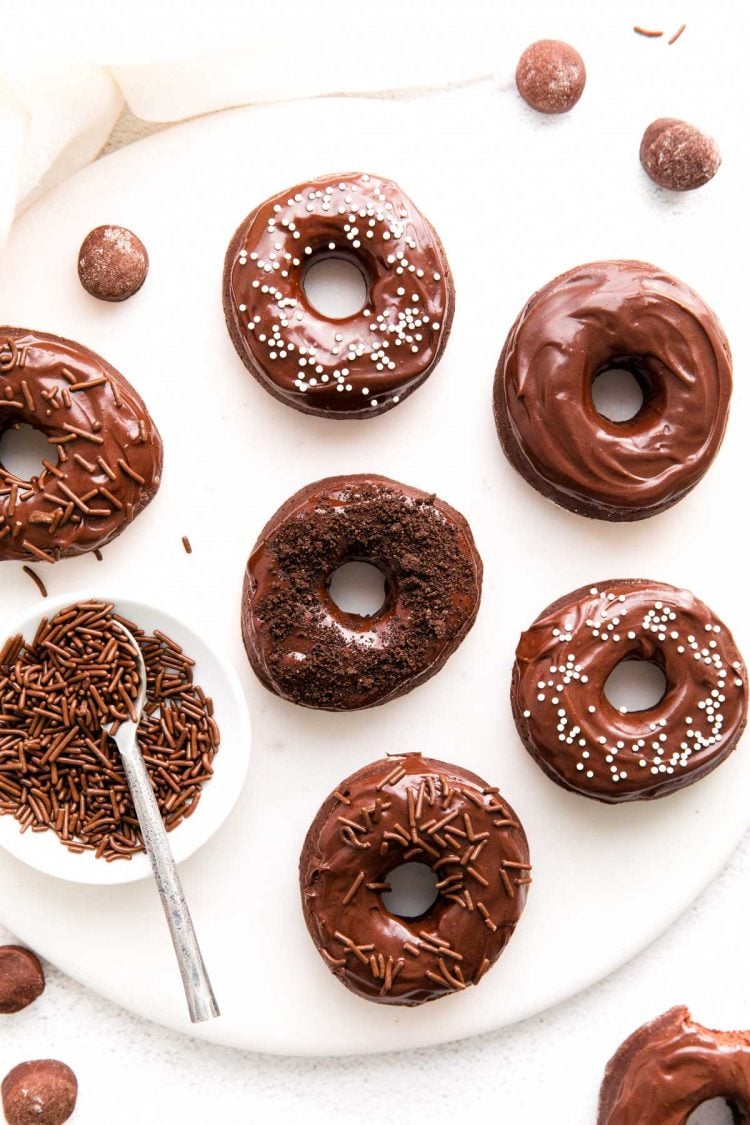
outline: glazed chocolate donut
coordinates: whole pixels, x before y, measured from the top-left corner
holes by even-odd
[[[622,579],[577,589],[546,608],[519,640],[512,679],[511,700],[515,722],[526,749],[548,775],[565,789],[608,803],[662,797],[701,778],[718,766],[734,749],[745,726],[747,710],[747,679],[744,665],[726,626],[690,592],[655,581]],[[661,701],[649,710],[628,712],[614,707],[603,692],[607,680],[616,665],[632,658],[656,663],[664,673],[667,688]]]
[[[717,318],[694,291],[655,266],[633,261],[604,261],[578,267],[551,281],[528,301],[511,330],[498,363],[494,391],[494,411],[499,438],[510,463],[541,494],[574,513],[610,521],[631,521],[646,518],[670,507],[688,493],[705,474],[722,441],[728,414],[732,380],[729,346]],[[621,368],[633,374],[644,396],[639,412],[627,421],[613,422],[596,412],[591,387],[599,374]]]
[[[300,861],[300,879],[304,916],[312,939],[331,971],[358,996],[381,1003],[416,1005],[476,985],[504,950],[522,913],[531,879],[527,839],[517,816],[497,790],[472,773],[456,766],[410,754],[373,762],[342,782],[320,808],[306,837]],[[380,895],[389,890],[388,874],[408,861],[429,865],[437,877],[438,898],[427,912],[416,918],[403,918],[390,913]]]
[[[607,1065],[600,1092],[597,1125],[640,1125],[657,1120],[653,1113],[658,1109],[658,1125],[686,1125],[691,1113],[706,1101],[721,1097],[728,1101],[735,1123],[750,1122],[750,1031],[715,1031],[696,1023],[685,1006],[677,1006],[642,1026],[624,1041]]]
[[[322,177],[284,191],[261,204],[243,220],[232,239],[225,258],[223,295],[225,316],[231,339],[243,363],[266,390],[279,400],[303,412],[333,418],[370,418],[389,410],[418,388],[435,367],[446,345],[454,310],[454,287],[444,249],[432,226],[394,182],[372,175],[349,173]],[[369,288],[364,309],[352,316],[336,320],[312,308],[304,289],[305,271],[316,262],[340,257],[356,264]]]
[[[46,333],[2,326],[0,330],[0,443],[4,432],[18,424],[27,424],[44,434],[57,450],[57,461],[44,459],[39,473],[29,481],[19,479],[0,464],[0,560],[53,561],[101,548],[117,536],[151,500],[159,487],[162,464],[162,440],[142,400],[124,377],[102,358],[80,344]]]
[[[483,567],[466,520],[445,502],[427,493],[374,474],[326,478],[302,489],[285,502],[263,529],[247,563],[242,602],[242,633],[248,657],[261,682],[274,693],[296,704],[340,712],[378,705],[407,692],[436,673],[468,632],[478,612]],[[368,617],[344,611],[333,602],[328,590],[332,574],[342,563],[363,560],[379,568],[385,577],[386,599],[380,611]]]

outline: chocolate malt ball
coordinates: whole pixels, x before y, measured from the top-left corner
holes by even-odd
[[[55,1060],[35,1060],[19,1064],[6,1075],[0,1088],[3,1108],[8,1125],[61,1125],[69,1119],[75,1109],[78,1086],[75,1074],[66,1064]]]
[[[82,285],[93,297],[110,302],[123,301],[137,292],[144,283],[149,267],[148,255],[143,244],[133,232],[120,226],[106,225],[93,229],[84,240],[79,251],[78,274]]]
[[[522,54],[516,69],[516,84],[519,92],[525,101],[537,111],[547,114],[557,114],[569,111],[580,98],[585,85],[586,73],[583,59],[573,47],[563,41],[543,39],[531,44]]]
[[[2,945],[0,949],[0,1014],[8,1014],[20,1011],[29,1005],[42,994],[45,986],[44,974],[39,960],[30,950],[14,945]]]
[[[718,170],[721,160],[718,145],[714,139],[704,134],[694,126],[682,120],[670,118],[660,118],[651,123],[644,133],[640,148],[640,162],[651,179],[660,186],[675,191],[687,191],[695,189],[710,181]]]

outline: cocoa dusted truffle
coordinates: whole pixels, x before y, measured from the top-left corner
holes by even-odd
[[[644,133],[640,148],[640,161],[648,176],[659,186],[675,191],[687,191],[696,189],[711,180],[718,170],[721,160],[718,145],[714,139],[704,134],[696,127],[682,120],[670,118],[660,118],[651,123]]]
[[[86,236],[79,251],[78,272],[81,283],[88,293],[99,299],[111,302],[123,301],[137,292],[144,283],[149,267],[148,255],[143,244],[135,234],[126,228],[112,225],[103,225],[94,229]]]
[[[35,954],[29,950],[15,945],[0,946],[0,1013],[8,1014],[20,1011],[29,1005],[41,995],[45,986],[45,979],[41,964]]]
[[[74,1073],[65,1063],[49,1059],[25,1062],[14,1067],[3,1080],[1,1088],[3,1108],[8,1125],[63,1125],[71,1116],[76,1106],[78,1083]]]
[[[567,112],[579,101],[585,85],[586,73],[583,59],[573,47],[563,41],[543,39],[531,44],[522,54],[516,69],[516,85],[523,99],[533,108],[545,114],[556,114]]]

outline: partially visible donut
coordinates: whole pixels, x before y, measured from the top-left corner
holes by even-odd
[[[242,222],[231,240],[225,259],[223,298],[227,328],[238,355],[260,384],[276,398],[302,412],[333,418],[370,418],[393,408],[424,382],[443,354],[453,318],[454,288],[443,246],[433,227],[395,183],[371,174],[347,173],[321,177],[280,192],[254,209]],[[325,316],[310,305],[304,286],[305,271],[314,263],[328,258],[346,258],[358,267],[369,289],[363,310],[342,320]]]
[[[476,618],[481,594],[482,565],[468,524],[462,515],[436,496],[378,475],[330,477],[307,486],[288,499],[263,528],[247,563],[242,602],[242,632],[249,661],[267,689],[292,702],[324,710],[341,711],[374,706],[404,694],[435,674],[458,646]],[[387,596],[381,610],[369,617],[343,611],[331,598],[328,585],[335,569],[352,560],[369,562],[384,573]]]
[[[602,582],[575,590],[548,606],[522,635],[517,646],[510,698],[516,725],[526,749],[549,777],[568,790],[609,803],[662,797],[705,776],[727,758],[737,744],[747,719],[747,672],[728,628],[692,593],[654,581],[625,579]],[[666,680],[666,693],[656,706],[644,711],[616,710],[603,692],[608,677],[617,665],[628,659],[646,660],[660,665]]]
[[[750,1031],[714,1031],[695,1022],[685,1006],[676,1006],[639,1028],[624,1041],[607,1065],[600,1092],[597,1125],[645,1125],[652,1122],[662,1125],[685,1125],[693,1111],[705,1102],[717,1098],[725,1099],[729,1104],[734,1121],[738,1123],[750,1122]]]
[[[652,265],[634,261],[601,261],[577,267],[551,281],[530,298],[510,331],[497,366],[494,390],[494,411],[500,441],[510,463],[539,493],[576,514],[612,521],[637,521],[665,510],[686,495],[703,477],[721,444],[728,417],[732,380],[730,349],[718,319],[698,295],[685,284]],[[639,382],[644,404],[632,419],[615,423],[596,411],[591,390],[596,377],[611,369],[626,369]]]
[[[349,989],[366,999],[389,1004],[415,1005],[460,991],[479,982],[509,942],[525,905],[531,870],[525,833],[515,813],[497,790],[472,773],[457,766],[409,754],[373,762],[342,782],[323,804],[307,833],[300,861],[300,880],[304,915],[310,935],[328,967]],[[437,878],[438,897],[427,912],[416,918],[402,918],[389,912],[381,895],[389,890],[388,873],[408,861],[429,865]]]
[[[0,327],[0,560],[53,562],[103,547],[118,535],[146,506],[158,490],[162,469],[162,441],[142,399],[120,373],[99,356],[82,345],[50,334],[16,328]],[[26,482],[2,467],[2,435],[17,424],[26,424],[43,433],[57,450],[57,457],[43,460],[39,472]]]

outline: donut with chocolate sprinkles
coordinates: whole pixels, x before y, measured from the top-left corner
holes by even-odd
[[[304,916],[312,940],[331,972],[361,998],[381,1003],[412,1006],[453,994],[479,983],[507,945],[524,908],[531,877],[528,843],[520,820],[499,791],[468,770],[414,753],[390,757],[367,765],[342,782],[321,806],[307,834],[300,859],[300,884]],[[403,918],[388,910],[389,874],[410,861],[432,869],[437,896],[432,906],[416,918]]]
[[[231,240],[225,259],[223,293],[227,329],[240,359],[260,384],[277,399],[305,413],[340,419],[369,419],[395,407],[422,384],[436,366],[447,343],[454,310],[454,287],[444,248],[433,227],[394,182],[365,172],[328,175],[285,190],[256,207],[242,222]],[[321,261],[338,258],[354,263],[369,288],[364,308],[350,317],[328,317],[312,306],[303,286],[307,269]]]
[[[263,528],[247,563],[242,600],[242,633],[249,661],[263,684],[282,698],[309,707],[333,711],[346,711],[378,705],[405,693],[436,674],[470,629],[479,608],[483,567],[468,524],[462,515],[436,496],[378,475],[330,477],[307,486],[288,499]],[[349,561],[368,562],[384,575],[386,595],[383,607],[370,616],[347,612],[335,604],[328,590],[333,572]]]
[[[161,479],[163,454],[161,437],[143,401],[126,379],[108,362],[81,344],[48,333],[0,326],[0,561],[49,562],[99,549],[118,536],[155,496]],[[19,478],[2,465],[2,436],[8,429],[26,424],[48,437],[51,456],[42,460],[38,471],[29,481]]]

